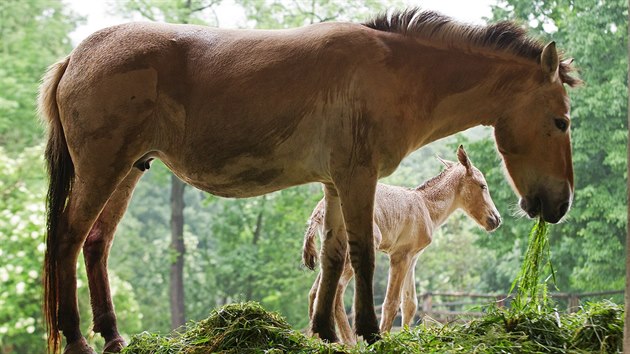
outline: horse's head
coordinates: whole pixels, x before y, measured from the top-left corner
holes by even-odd
[[[457,168],[464,171],[459,174],[458,205],[481,226],[488,231],[494,231],[501,223],[501,218],[492,199],[484,176],[477,168],[473,166],[462,145],[460,145],[457,151],[457,155],[459,163],[462,167]],[[455,163],[441,160],[447,167],[451,166]]]
[[[569,100],[563,82],[572,86],[578,83],[577,79],[569,77],[570,61],[560,62],[554,43],[550,42],[542,51],[539,65],[530,78],[531,88],[511,98],[511,108],[500,118],[495,126],[495,136],[498,149],[502,156],[513,187],[520,196],[520,207],[531,217],[541,216],[546,222],[557,223],[566,214],[571,205],[573,197],[573,173],[570,136]]]

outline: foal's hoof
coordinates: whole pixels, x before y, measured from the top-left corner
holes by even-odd
[[[84,337],[80,338],[80,339],[73,342],[67,344],[64,350],[64,354],[96,354],[96,353],[88,344]]]
[[[103,351],[103,354],[110,353],[119,353],[127,344],[123,338],[121,337],[116,337],[105,344]]]

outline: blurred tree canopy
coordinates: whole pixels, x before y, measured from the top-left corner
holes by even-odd
[[[18,151],[25,147],[40,143],[42,130],[35,116],[37,89],[43,73],[48,66],[69,53],[72,48],[68,34],[80,23],[81,18],[72,12],[59,1],[39,0],[20,1],[16,0],[8,0],[0,2],[0,80],[0,145],[10,152]]]

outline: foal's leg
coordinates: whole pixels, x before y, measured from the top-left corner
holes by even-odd
[[[93,315],[94,331],[100,333],[104,338],[106,343],[103,352],[119,352],[125,345],[124,339],[119,335],[110,290],[107,269],[107,262],[109,251],[113,241],[116,227],[126,210],[134,188],[142,173],[140,170],[134,168],[119,185],[92,227],[84,244],[83,249],[89,284],[91,302]]]
[[[400,296],[402,285],[407,273],[412,260],[408,254],[404,253],[390,254],[390,266],[388,280],[388,285],[386,293],[385,301],[382,308],[382,316],[380,326],[381,332],[388,332],[390,331],[400,303]]]
[[[346,227],[351,263],[355,273],[355,294],[354,301],[356,334],[363,337],[368,343],[372,344],[380,338],[378,324],[374,308],[373,289],[373,281],[375,254],[373,231],[373,221],[374,199],[376,187],[376,174],[366,168],[357,167],[354,175],[339,186],[340,198],[343,206],[342,210]]]
[[[350,344],[356,344],[356,338],[351,328],[344,304],[344,295],[348,284],[354,275],[353,270],[347,259],[343,272],[340,278],[335,299],[335,320],[343,343]]]
[[[93,173],[83,174],[78,171],[60,226],[59,239],[54,251],[57,259],[58,299],[58,320],[59,328],[63,333],[67,342],[65,353],[92,353],[93,351],[87,344],[81,333],[76,291],[77,287],[76,266],[79,253],[92,226],[118,184],[125,174],[119,176]]]
[[[337,341],[333,315],[334,300],[338,282],[344,265],[347,249],[347,238],[343,222],[339,197],[334,186],[330,184],[325,184],[324,187],[326,208],[325,221],[324,220],[325,230],[322,242],[321,261],[321,278],[317,292],[315,310],[312,320],[312,333],[327,341]]]
[[[401,298],[402,306],[401,304],[402,320],[402,325],[410,326],[413,321],[414,316],[417,310],[418,305],[418,301],[416,293],[415,274],[415,268],[417,260],[417,255],[412,262],[405,278],[402,291]]]

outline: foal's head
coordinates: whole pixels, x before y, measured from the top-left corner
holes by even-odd
[[[580,84],[578,80],[567,75],[571,70],[570,61],[561,62],[553,42],[543,48],[539,60],[526,80],[529,88],[522,93],[511,97],[510,107],[495,125],[495,135],[498,149],[504,159],[506,168],[515,191],[520,195],[520,207],[531,217],[541,216],[545,221],[556,223],[566,214],[572,202],[573,194],[573,175],[570,136],[569,99],[563,84],[573,86]]]
[[[456,199],[457,206],[461,208],[482,227],[489,231],[495,230],[501,223],[501,218],[490,195],[486,180],[484,176],[477,168],[473,166],[462,145],[460,145],[457,152],[459,164],[453,162],[441,160],[447,167],[459,180]]]

